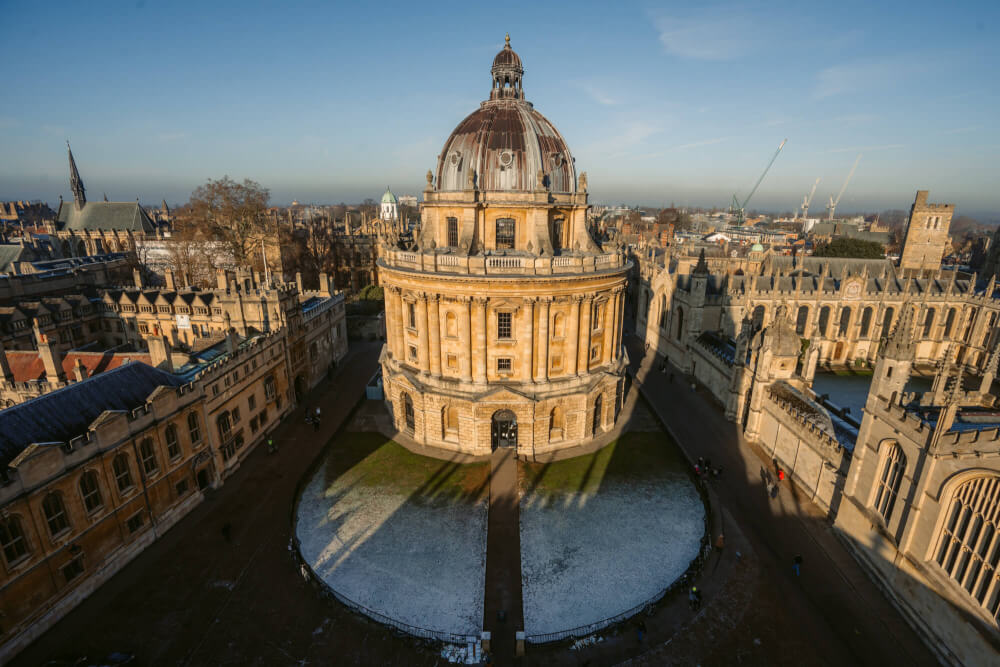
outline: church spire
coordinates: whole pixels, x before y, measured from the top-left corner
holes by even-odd
[[[75,202],[78,208],[82,208],[86,204],[85,187],[80,177],[68,140],[67,142],[70,170],[70,181],[71,189],[73,193]]]

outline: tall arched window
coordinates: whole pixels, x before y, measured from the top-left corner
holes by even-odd
[[[884,336],[888,336],[891,331],[892,324],[894,313],[894,309],[891,307],[887,307],[885,311],[883,319],[881,335]]]
[[[192,412],[188,414],[187,421],[189,431],[189,435],[192,447],[196,447],[201,441],[200,424],[200,420],[196,412]]]
[[[562,338],[565,334],[565,316],[561,313],[556,313],[553,319],[553,329],[552,334],[554,338]]]
[[[130,489],[134,486],[127,456],[123,454],[120,454],[114,458],[112,465],[113,472],[118,490],[123,493]]]
[[[592,431],[595,436],[602,430],[602,396],[598,395],[595,400],[593,418]]]
[[[2,548],[5,560],[9,567],[25,558],[29,553],[29,547],[19,516],[12,515],[0,520],[0,548]]]
[[[666,327],[667,317],[667,304],[665,295],[661,295],[660,306],[660,314],[659,327],[662,329]]]
[[[934,559],[949,576],[966,590],[995,620],[1000,616],[1000,578],[997,573],[997,567],[1000,560],[1000,540],[998,536],[998,515],[1000,511],[1000,477],[991,476],[975,478],[964,483],[955,490],[943,524]]]
[[[935,316],[935,308],[929,308],[926,313],[923,329],[922,337],[927,338],[931,336],[931,334]]]
[[[42,507],[51,536],[56,537],[69,529],[70,525],[65,510],[61,495],[57,492],[51,492],[43,500]]]
[[[139,443],[139,453],[143,470],[146,475],[155,475],[158,471],[158,462],[153,442],[151,438],[146,438]],[[228,413],[224,413],[220,420],[220,435],[223,433],[221,423],[224,416],[227,426],[229,418]],[[228,436],[228,429],[225,437],[222,441],[226,443]]]
[[[98,481],[97,473],[93,471],[87,471],[80,477],[79,487],[86,511],[90,513],[94,512],[103,507],[103,500]]]
[[[906,465],[906,458],[897,442],[891,442],[884,445],[885,451],[881,459],[880,473],[877,480],[873,504],[875,511],[887,522],[891,515]]]
[[[404,416],[404,421],[406,429],[411,433],[413,433],[415,429],[415,418],[413,402],[410,396],[406,392],[402,393]]]
[[[807,306],[800,306],[797,311],[796,324],[796,333],[800,335],[804,335],[808,319],[808,314],[809,310]]]
[[[565,419],[564,413],[561,407],[555,406],[550,413],[550,421],[549,440],[554,441],[564,439]]]
[[[752,315],[752,323],[754,330],[759,330],[763,327],[765,315],[765,306],[759,305],[754,308]]]
[[[177,429],[175,425],[171,423],[165,428],[165,441],[166,441],[168,457],[172,460],[174,460],[180,457],[182,452],[179,442]]]
[[[684,320],[684,313],[682,308],[678,306],[676,321],[677,321],[676,336],[677,340],[682,340]]]
[[[863,311],[862,316],[860,334],[861,337],[868,337],[870,332],[872,318],[873,316],[873,311],[871,307],[866,307]]]
[[[838,331],[838,336],[847,336],[851,317],[851,307],[845,307],[841,312],[840,321]]]
[[[451,247],[458,247],[458,220],[454,217],[447,217],[447,244]]]
[[[956,315],[956,308],[950,308],[947,313],[943,335],[945,339],[950,339],[952,335],[953,328]]]
[[[830,316],[830,306],[823,306],[820,311],[818,322],[818,330],[820,335],[825,337],[827,334]]]

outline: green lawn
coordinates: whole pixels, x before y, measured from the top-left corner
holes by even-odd
[[[561,461],[549,463],[525,463],[520,466],[520,482],[523,491],[542,496],[560,496],[570,493],[592,494],[598,492],[603,482],[637,480],[669,474],[684,473],[687,465],[679,450],[667,434],[662,432],[627,432],[620,438],[594,453]]]
[[[383,487],[388,492],[410,495],[415,501],[428,503],[477,502],[488,497],[489,463],[460,464],[418,455],[377,433],[367,432],[342,432],[334,441],[325,464],[326,481],[331,484],[335,479],[339,486],[352,486]]]

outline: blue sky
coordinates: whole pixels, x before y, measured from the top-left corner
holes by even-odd
[[[956,203],[960,213],[1000,219],[1000,122],[1000,49],[995,45],[999,3],[744,3],[699,6],[649,3],[380,3],[309,4],[234,2],[26,3],[0,1],[4,35],[0,48],[0,199],[69,197],[64,140],[69,139],[91,197],[181,203],[208,177],[254,178],[272,190],[272,201],[351,202],[379,196],[387,183],[398,193],[417,193],[449,132],[489,94],[489,68],[507,30],[525,65],[525,96],[560,129],[589,182],[593,201],[726,206],[735,190],[745,195],[782,139],[789,141],[752,203],[766,209],[792,210],[817,177],[822,179],[812,209],[838,191],[858,153],[864,154],[839,210],[908,208],[917,189],[931,189],[931,201]]]

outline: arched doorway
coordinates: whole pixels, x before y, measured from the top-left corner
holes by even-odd
[[[593,436],[595,436],[601,431],[602,423],[602,399],[601,395],[598,395],[595,400],[594,405],[592,429]]]
[[[496,412],[492,418],[492,449],[510,447],[516,447],[517,443],[517,425],[516,416],[512,411],[504,409]]]

